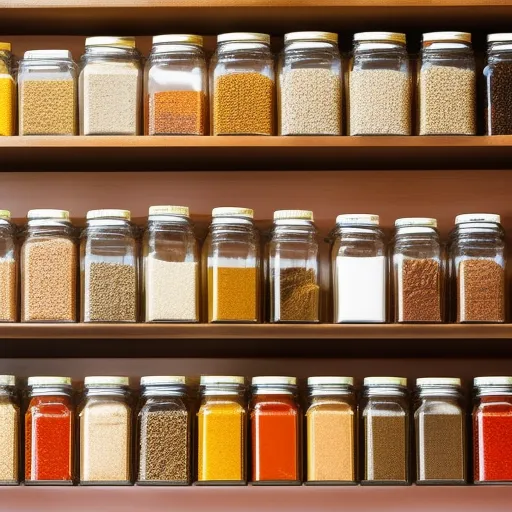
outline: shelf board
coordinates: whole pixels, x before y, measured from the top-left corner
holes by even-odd
[[[71,137],[6,137],[0,138],[1,170],[53,170],[59,166],[63,169],[86,170],[237,170],[242,169],[251,170],[272,169],[276,170],[389,169],[499,169],[512,168],[512,136],[483,136],[465,137],[461,136],[405,137],[396,136],[384,137],[334,137],[322,136],[300,137],[229,136],[223,137],[196,137],[192,136],[172,137],[79,136]]]

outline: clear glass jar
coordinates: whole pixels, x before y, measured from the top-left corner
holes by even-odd
[[[444,316],[445,262],[443,245],[440,240],[436,219],[430,218],[401,218],[395,222],[396,229],[393,244],[392,266],[394,294],[394,312],[395,322],[404,323],[408,322],[427,323],[443,322]]]
[[[88,37],[85,43],[85,53],[81,59],[81,69],[79,81],[80,113],[80,135],[139,135],[140,129],[142,87],[143,83],[142,56],[136,48],[134,37]]]
[[[488,35],[487,63],[483,73],[485,81],[485,90],[486,94],[485,103],[485,122],[487,135],[508,135],[512,134],[512,112],[510,106],[512,102],[512,94],[510,86],[512,79],[512,33],[499,33]]]
[[[338,34],[326,32],[293,32],[285,35],[285,47],[280,57],[278,76],[278,91],[279,135],[342,135],[342,62],[338,46]]]
[[[245,397],[245,381],[243,377],[233,376],[201,376],[201,403],[198,413],[198,484],[207,485],[245,485],[247,481],[247,405]]]
[[[18,282],[17,271],[18,267],[17,232],[17,228],[11,221],[11,215],[9,211],[5,210],[0,210],[0,289],[3,291],[0,295],[0,322],[16,322],[17,318],[18,292]]]
[[[77,294],[78,252],[76,238],[76,232],[70,221],[68,211],[41,209],[28,211],[28,223],[25,229],[20,258],[21,290],[21,322],[77,322]]]
[[[473,410],[473,446],[474,484],[497,484],[512,483],[512,444],[510,440],[512,436],[512,376],[493,377],[478,377],[474,379],[475,404]]]
[[[203,282],[206,286],[206,305],[208,322],[260,322],[260,247],[259,234],[253,223],[253,210],[242,208],[222,207],[212,210],[213,218],[209,233],[203,247],[203,269],[204,277]]]
[[[309,406],[306,413],[307,433],[307,484],[328,485],[353,484],[357,483],[357,401],[353,385],[353,377],[309,377],[308,381],[309,397]]]
[[[130,485],[132,477],[132,462],[131,458],[132,450],[132,400],[129,388],[129,379],[125,377],[86,377],[84,384],[84,394],[78,410],[79,427],[80,465],[80,485]]]
[[[28,394],[29,402],[25,417],[25,485],[35,484],[44,485],[72,485],[74,480],[75,462],[75,411],[71,379],[67,377],[29,377],[28,382]]]
[[[267,269],[270,297],[270,322],[318,322],[320,297],[317,229],[313,222],[313,212],[300,210],[282,210],[274,212],[274,224],[267,247]]]
[[[21,438],[20,431],[20,403],[19,396],[16,386],[16,381],[15,376],[9,375],[0,375],[0,433],[1,437],[0,450],[0,486],[5,485],[17,485],[20,479],[19,475],[21,448],[20,442]]]
[[[200,318],[199,295],[199,252],[197,240],[194,234],[194,228],[189,216],[189,208],[178,206],[154,206],[149,209],[148,226],[144,236],[143,249],[143,265],[144,275],[143,279],[146,322],[198,322]]]
[[[476,79],[475,60],[471,42],[471,34],[463,32],[435,32],[423,34],[423,39],[418,77],[418,105],[419,135],[476,135]]]
[[[331,265],[334,312],[334,323],[384,323],[387,319],[387,250],[384,233],[379,227],[379,216],[366,214],[339,215],[336,220],[336,225],[330,235],[331,249]]]
[[[136,322],[138,315],[138,302],[139,294],[138,277],[139,267],[138,230],[131,222],[131,213],[126,210],[92,210],[87,213],[87,224],[81,235],[80,262],[81,270],[81,322]]]
[[[388,32],[364,32],[354,34],[354,44],[349,77],[348,118],[348,133],[353,136],[366,135],[411,135],[412,127],[412,80],[405,34]]]
[[[206,135],[207,100],[208,88],[208,74],[205,54],[203,48],[203,40],[201,36],[181,34],[182,35],[163,35],[153,37],[153,46],[145,67],[144,85],[145,91],[145,135]]]
[[[19,64],[18,76],[19,124],[19,135],[76,135],[77,131],[77,67],[70,52],[66,50],[32,50],[26,52]]]
[[[368,377],[364,379],[363,399],[361,405],[361,428],[363,451],[363,469],[362,484],[393,485],[404,485],[410,483],[410,407],[407,388],[407,379],[396,377]]]
[[[466,436],[466,414],[460,378],[421,378],[416,381],[416,400],[414,416],[415,426],[417,484],[445,485],[450,484],[465,484],[467,477]]]
[[[265,377],[252,378],[252,398],[250,408],[250,415],[252,447],[252,484],[283,485],[300,485],[302,472],[301,451],[302,444],[301,437],[301,428],[302,416],[297,397],[298,393],[296,377]]]
[[[273,56],[270,47],[270,36],[266,34],[248,33],[229,33],[219,35],[217,39],[217,48],[210,65],[210,95],[211,135],[274,135],[274,112],[275,80]]]
[[[0,42],[0,136],[11,136],[15,135],[16,101],[16,87],[13,68],[14,60],[11,51],[11,43],[4,42]]]
[[[191,412],[187,394],[186,378],[182,376],[153,376],[141,378],[141,390],[142,394],[138,417],[138,477],[137,484],[142,485],[190,485],[191,473],[192,440],[191,435]]]
[[[450,235],[449,257],[450,261],[449,266],[451,290],[452,311],[456,309],[456,322],[495,323],[504,323],[506,319],[506,298],[507,294],[506,277],[506,247],[505,234],[500,222],[500,216],[493,214],[465,214],[457,216],[455,222],[456,226]]]

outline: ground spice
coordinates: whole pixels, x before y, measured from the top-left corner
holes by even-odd
[[[17,280],[16,261],[13,259],[0,259],[0,322],[15,322],[17,317],[17,303],[16,299],[17,295]]]
[[[20,436],[19,432],[20,412],[18,405],[14,404],[11,398],[7,396],[0,396],[0,484],[18,483],[19,477],[19,448]]]
[[[475,259],[471,260],[464,260],[460,263],[457,278],[457,289],[458,301],[457,322],[504,322],[506,317],[505,310],[505,273],[503,267],[493,260]]]
[[[509,86],[512,81],[512,62],[505,61],[492,63],[492,68],[488,67],[483,71],[487,81],[486,88],[487,97],[486,100],[486,126],[488,135],[507,135],[512,134],[512,88]]]
[[[0,136],[10,136],[14,135],[16,89],[14,81],[11,75],[7,71],[7,69],[2,69],[2,60],[0,56]]]
[[[258,273],[256,267],[210,267],[208,271],[208,322],[225,321],[257,322],[258,318]]]
[[[274,135],[274,81],[266,75],[254,72],[246,73],[230,73],[222,75],[215,79],[213,94],[213,135]]]

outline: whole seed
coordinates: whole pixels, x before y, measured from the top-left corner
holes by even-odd
[[[512,62],[496,62],[490,67],[486,68],[485,73],[487,82],[486,91],[487,95],[486,112],[486,117],[487,133],[490,135],[507,135],[512,134],[512,87],[509,86],[512,82]]]
[[[18,482],[19,456],[19,439],[20,417],[19,408],[15,405],[6,397],[0,397],[0,483]]]
[[[0,259],[0,322],[12,322],[16,321],[17,313],[17,306],[16,302],[17,290],[17,280],[16,263],[14,259]]]

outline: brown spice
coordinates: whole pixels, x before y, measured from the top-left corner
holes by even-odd
[[[0,322],[16,322],[17,311],[16,297],[17,295],[17,282],[16,263],[14,259],[2,259],[0,262]]]

